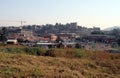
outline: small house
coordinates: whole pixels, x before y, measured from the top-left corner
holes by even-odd
[[[8,39],[7,42],[7,44],[17,44],[18,43],[17,39]]]

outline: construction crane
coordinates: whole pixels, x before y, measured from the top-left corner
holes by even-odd
[[[19,22],[21,27],[22,26],[23,26],[24,23],[26,23],[26,21],[22,21],[21,19],[21,21],[11,20],[0,20],[0,21],[5,22]]]
[[[26,23],[26,21],[21,21],[23,20],[19,21],[17,21],[21,23],[21,26],[23,26],[23,23]]]

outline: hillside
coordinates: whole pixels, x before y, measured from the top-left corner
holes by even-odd
[[[73,50],[77,51],[77,50],[73,49],[58,49],[54,50],[54,56],[39,56],[31,55],[24,53],[14,53],[4,52],[0,52],[0,77],[5,78],[120,78],[120,55],[118,54],[110,54],[110,53],[95,51],[97,52],[90,52],[82,50],[78,50],[78,52],[77,52],[78,56],[73,56],[74,54]],[[0,49],[3,49],[3,47],[1,48],[0,46]],[[5,47],[4,50],[6,49]]]
[[[106,31],[110,31],[114,29],[120,29],[120,26],[112,26],[114,27],[109,27],[103,30]]]

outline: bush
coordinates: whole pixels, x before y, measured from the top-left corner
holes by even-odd
[[[36,69],[31,70],[30,76],[34,78],[39,78],[44,77],[43,73],[40,69],[34,68]]]
[[[77,43],[75,46],[75,48],[79,48],[78,49],[82,47],[81,45]]]
[[[26,53],[31,55],[35,55],[39,56],[40,55],[45,55],[43,54],[47,51],[46,50],[41,48],[35,47],[26,47],[25,50]]]
[[[78,49],[78,50],[75,51],[75,56],[73,57],[82,58],[86,58],[90,56],[90,52],[86,52],[88,51]]]
[[[6,48],[1,48],[0,51],[1,52],[14,53],[24,53],[32,55],[38,55],[36,56],[43,55],[44,55],[46,51],[45,49],[37,47],[4,47]]]
[[[6,47],[8,48],[4,48],[0,49],[0,52],[4,52],[13,53],[20,53],[24,51],[24,48],[16,48]]]
[[[54,57],[56,56],[55,51],[51,49],[52,50],[49,50],[45,52],[45,56],[49,56]]]

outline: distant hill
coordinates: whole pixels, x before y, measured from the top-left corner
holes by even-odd
[[[115,29],[120,29],[120,26],[115,26],[111,27],[104,29],[105,31],[109,31]]]

